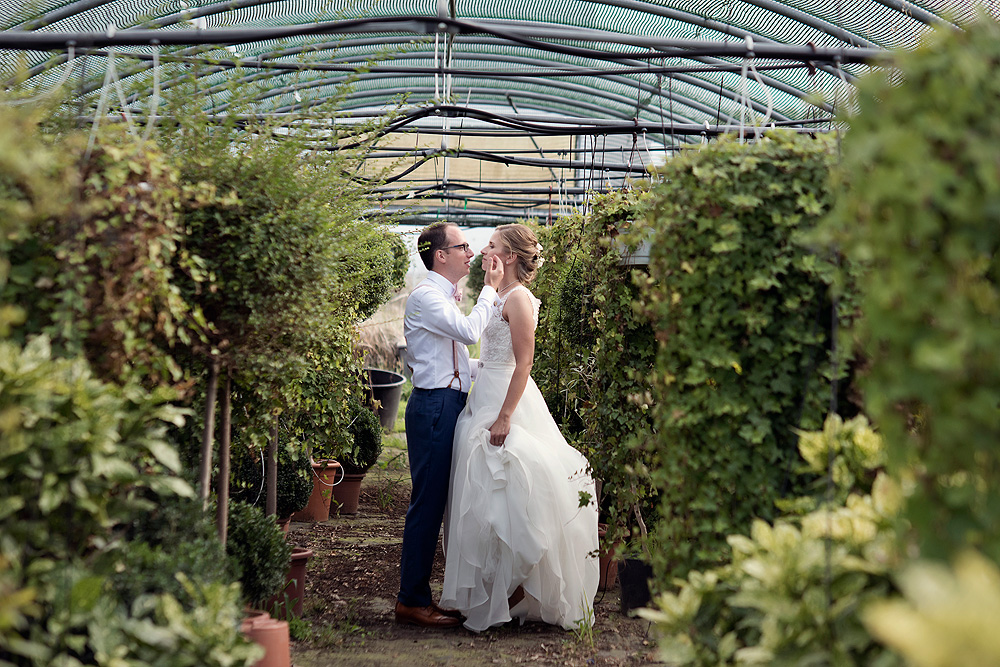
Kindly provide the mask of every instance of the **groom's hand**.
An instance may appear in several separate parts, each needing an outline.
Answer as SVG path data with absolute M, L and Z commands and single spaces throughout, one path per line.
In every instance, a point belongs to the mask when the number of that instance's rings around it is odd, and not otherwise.
M 500 286 L 504 274 L 502 261 L 495 255 L 490 257 L 489 265 L 486 269 L 485 277 L 484 279 L 485 283 L 496 289 Z

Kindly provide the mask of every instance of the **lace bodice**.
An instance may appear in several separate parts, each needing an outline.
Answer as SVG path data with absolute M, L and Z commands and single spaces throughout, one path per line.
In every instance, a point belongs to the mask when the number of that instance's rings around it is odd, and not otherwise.
M 502 314 L 504 306 L 510 295 L 520 290 L 527 292 L 533 306 L 533 314 L 534 324 L 537 328 L 540 302 L 524 285 L 519 285 L 495 302 L 491 310 L 490 317 L 482 336 L 480 363 L 515 363 L 509 323 L 503 319 Z

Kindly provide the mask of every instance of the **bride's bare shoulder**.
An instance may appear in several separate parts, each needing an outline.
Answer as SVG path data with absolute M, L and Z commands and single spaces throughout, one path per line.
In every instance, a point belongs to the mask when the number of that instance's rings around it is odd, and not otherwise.
M 519 287 L 512 292 L 507 298 L 504 304 L 503 314 L 505 319 L 509 320 L 510 313 L 531 313 L 533 308 L 533 297 L 527 289 Z

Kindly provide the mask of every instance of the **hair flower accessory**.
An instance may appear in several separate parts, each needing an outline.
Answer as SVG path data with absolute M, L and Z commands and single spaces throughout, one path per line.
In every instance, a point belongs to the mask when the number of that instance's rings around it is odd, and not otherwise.
M 540 243 L 536 243 L 535 248 L 537 253 L 536 257 L 537 261 L 537 267 L 540 268 L 544 263 L 544 259 L 541 255 L 543 247 Z

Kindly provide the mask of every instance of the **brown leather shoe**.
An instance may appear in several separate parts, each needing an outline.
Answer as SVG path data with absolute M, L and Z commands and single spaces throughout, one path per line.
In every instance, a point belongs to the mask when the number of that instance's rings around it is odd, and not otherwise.
M 425 607 L 411 607 L 403 605 L 398 600 L 395 609 L 395 622 L 402 624 L 407 624 L 435 628 L 447 628 L 459 626 L 462 622 L 457 618 L 445 615 L 434 609 L 434 605 L 429 605 Z
M 459 611 L 455 609 L 446 609 L 440 606 L 432 601 L 430 606 L 437 612 L 445 616 L 461 620 L 465 620 L 463 614 Z

